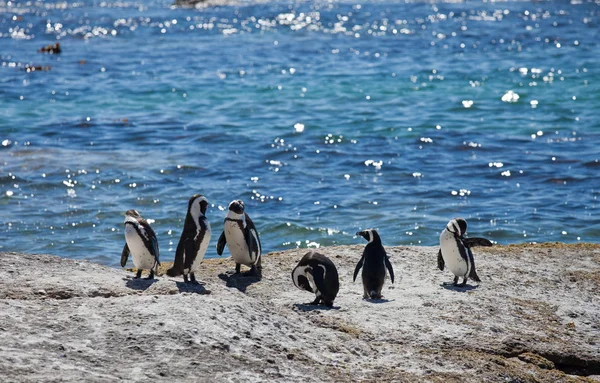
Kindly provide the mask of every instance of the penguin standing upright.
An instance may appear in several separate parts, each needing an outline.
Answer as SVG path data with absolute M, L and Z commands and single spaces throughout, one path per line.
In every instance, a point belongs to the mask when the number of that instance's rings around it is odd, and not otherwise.
M 339 278 L 337 270 L 334 264 L 330 259 L 323 255 L 314 251 L 310 251 L 304 255 L 292 272 L 292 278 L 295 285 L 300 289 L 315 293 L 316 297 L 311 305 L 317 305 L 321 302 L 326 306 L 331 307 L 336 296 L 339 290 Z
M 125 212 L 126 217 L 124 221 L 126 242 L 122 251 L 121 258 L 121 266 L 124 268 L 131 253 L 134 265 L 137 269 L 137 273 L 135 278 L 140 278 L 144 269 L 150 269 L 150 274 L 146 279 L 154 279 L 155 267 L 160 266 L 159 255 L 159 250 L 157 238 L 149 223 L 141 217 L 137 211 L 132 209 Z
M 173 267 L 166 272 L 168 276 L 175 277 L 182 274 L 185 282 L 196 283 L 195 272 L 197 272 L 204 257 L 210 241 L 211 233 L 211 228 L 208 220 L 205 215 L 208 207 L 208 201 L 203 195 L 195 194 L 189 199 L 187 212 L 182 233 L 177 247 Z
M 467 222 L 462 218 L 455 218 L 448 223 L 440 235 L 440 248 L 437 259 L 439 269 L 443 271 L 446 265 L 455 276 L 452 284 L 457 286 L 459 277 L 463 278 L 462 286 L 466 285 L 468 278 L 470 278 L 477 282 L 481 282 L 476 272 L 473 254 L 470 248 L 476 246 L 492 246 L 491 242 L 484 238 L 464 238 L 467 228 Z
M 382 297 L 381 292 L 386 274 L 385 269 L 387 268 L 392 283 L 394 283 L 394 272 L 391 264 L 383 246 L 379 235 L 375 229 L 368 229 L 356 233 L 357 236 L 362 236 L 369 242 L 365 247 L 361 258 L 355 268 L 353 281 L 355 281 L 359 271 L 362 266 L 362 279 L 364 291 L 363 298 L 378 299 Z
M 217 248 L 218 255 L 222 255 L 226 243 L 236 264 L 236 273 L 240 273 L 241 264 L 251 267 L 249 275 L 260 275 L 262 270 L 261 263 L 261 245 L 257 230 L 249 216 L 244 209 L 244 204 L 242 200 L 234 200 L 229 204 L 227 216 L 224 221 L 224 230 L 218 239 Z

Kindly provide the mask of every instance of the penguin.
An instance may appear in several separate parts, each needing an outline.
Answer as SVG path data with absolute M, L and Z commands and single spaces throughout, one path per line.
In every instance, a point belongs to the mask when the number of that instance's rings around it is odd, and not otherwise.
M 217 253 L 221 257 L 226 243 L 236 264 L 236 274 L 240 273 L 241 264 L 252 267 L 248 275 L 260 275 L 262 270 L 261 263 L 261 245 L 258 233 L 253 222 L 244 209 L 244 202 L 241 200 L 234 200 L 229 204 L 227 216 L 224 221 L 224 229 L 218 240 L 217 247 Z
M 394 275 L 393 268 L 383 246 L 379 235 L 377 231 L 373 229 L 369 229 L 355 233 L 355 235 L 364 237 L 369 243 L 366 245 L 361 258 L 355 268 L 353 281 L 355 281 L 359 271 L 362 266 L 362 279 L 364 291 L 363 299 L 379 299 L 382 297 L 381 292 L 386 274 L 385 269 L 387 268 L 392 283 L 394 283 Z
M 452 285 L 458 285 L 459 276 L 463 278 L 462 286 L 466 285 L 468 278 L 470 278 L 477 282 L 481 281 L 476 271 L 473 254 L 470 248 L 476 246 L 492 246 L 491 242 L 484 238 L 464 238 L 467 228 L 467 222 L 462 218 L 453 218 L 446 226 L 440 235 L 440 247 L 437 259 L 439 269 L 443 271 L 445 266 L 455 275 Z
M 144 269 L 150 269 L 150 274 L 146 279 L 150 280 L 154 278 L 155 268 L 160 265 L 159 256 L 159 248 L 157 238 L 154 231 L 146 220 L 142 218 L 136 210 L 126 210 L 124 223 L 125 229 L 125 238 L 126 242 L 122 251 L 121 258 L 121 266 L 124 268 L 131 253 L 134 265 L 138 269 L 135 278 L 140 278 Z
M 317 306 L 320 302 L 326 306 L 333 307 L 333 302 L 339 290 L 339 276 L 335 265 L 329 258 L 317 252 L 311 251 L 304 255 L 292 272 L 292 278 L 294 285 L 300 289 L 315 293 L 316 297 L 314 301 L 309 304 Z
M 210 241 L 211 235 L 211 229 L 210 224 L 205 215 L 208 207 L 208 201 L 204 195 L 196 194 L 189 198 L 187 212 L 182 233 L 177 246 L 173 267 L 167 271 L 167 275 L 171 277 L 175 277 L 183 274 L 184 283 L 197 283 L 195 276 L 204 257 Z

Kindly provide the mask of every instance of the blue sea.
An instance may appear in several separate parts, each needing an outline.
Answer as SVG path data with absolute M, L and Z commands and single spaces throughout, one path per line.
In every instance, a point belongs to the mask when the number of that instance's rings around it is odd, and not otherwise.
M 157 231 L 162 260 L 172 260 L 191 194 L 203 193 L 211 202 L 207 215 L 214 231 L 207 257 L 216 257 L 215 245 L 230 201 L 240 198 L 257 226 L 265 251 L 365 243 L 355 232 L 368 227 L 377 228 L 385 245 L 437 245 L 439 233 L 451 218 L 461 216 L 469 222 L 469 236 L 482 236 L 501 244 L 554 241 L 569 242 L 600 242 L 600 1 L 305 1 L 241 2 L 199 8 L 174 6 L 170 0 L 110 0 L 50 1 L 0 0 L 0 250 L 52 254 L 117 266 L 124 242 L 123 223 L 125 210 L 137 209 Z M 42 47 L 59 42 L 61 54 L 38 53 Z

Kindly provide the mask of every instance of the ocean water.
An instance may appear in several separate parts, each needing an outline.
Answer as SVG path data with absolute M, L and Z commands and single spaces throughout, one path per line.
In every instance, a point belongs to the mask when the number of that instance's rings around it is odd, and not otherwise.
M 378 229 L 385 245 L 434 245 L 448 220 L 459 215 L 468 219 L 470 236 L 483 236 L 501 244 L 550 241 L 600 242 L 600 3 L 596 1 L 410 1 L 305 1 L 243 2 L 199 9 L 175 7 L 168 1 L 12 1 L 0 0 L 0 251 L 41 252 L 117 265 L 124 242 L 123 227 L 124 211 L 133 208 L 152 221 L 159 240 L 162 260 L 172 260 L 191 194 L 207 195 L 215 245 L 229 201 L 241 198 L 259 230 L 265 251 L 365 242 L 353 233 L 370 226 Z M 39 53 L 40 47 L 60 42 L 61 54 Z M 206 256 L 217 256 L 213 244 Z

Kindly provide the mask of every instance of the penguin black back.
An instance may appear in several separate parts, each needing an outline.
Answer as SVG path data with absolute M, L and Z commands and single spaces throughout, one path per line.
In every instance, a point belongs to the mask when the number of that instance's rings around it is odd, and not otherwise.
M 355 268 L 353 280 L 355 281 L 359 271 L 362 267 L 362 279 L 364 291 L 364 298 L 376 299 L 381 298 L 381 291 L 384 283 L 386 267 L 390 275 L 391 282 L 394 283 L 394 275 L 393 268 L 383 246 L 379 235 L 375 229 L 368 229 L 356 233 L 357 236 L 362 236 L 369 242 L 365 247 L 361 258 Z

